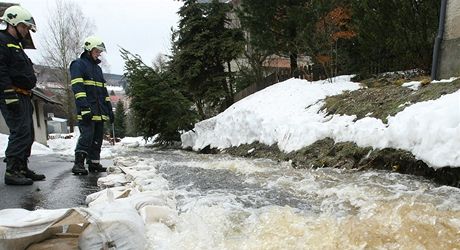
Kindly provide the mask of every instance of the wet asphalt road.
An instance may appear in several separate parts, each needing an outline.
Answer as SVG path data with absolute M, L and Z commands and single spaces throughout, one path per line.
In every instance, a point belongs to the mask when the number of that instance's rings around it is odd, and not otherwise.
M 50 209 L 69 208 L 79 206 L 86 206 L 85 201 L 87 195 L 99 191 L 97 184 L 97 179 L 106 175 L 106 173 L 90 173 L 86 176 L 76 176 L 71 173 L 71 169 L 73 165 L 73 156 L 46 155 L 42 156 L 31 156 L 29 159 L 29 168 L 38 173 L 46 174 L 46 179 L 43 181 L 38 181 L 30 186 L 8 186 L 4 184 L 5 163 L 0 162 L 0 209 L 13 208 L 22 208 L 30 210 L 34 210 L 38 208 Z M 102 163 L 106 167 L 113 163 L 111 160 L 103 160 Z

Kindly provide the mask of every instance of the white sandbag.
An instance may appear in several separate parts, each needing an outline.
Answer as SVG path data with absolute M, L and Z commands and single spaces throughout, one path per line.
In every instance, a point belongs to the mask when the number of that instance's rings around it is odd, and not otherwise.
M 79 233 L 78 240 L 79 248 L 83 250 L 102 249 L 144 249 L 146 244 L 145 235 L 145 229 L 142 219 L 135 208 L 131 205 L 125 202 L 112 202 L 92 208 L 77 208 L 65 210 L 45 210 L 29 211 L 21 209 L 9 210 L 0 210 L 0 249 L 17 250 L 22 250 L 37 243 L 50 239 L 56 238 L 57 235 L 65 233 L 70 226 L 75 226 L 81 229 Z M 12 219 L 7 219 L 8 217 L 17 219 L 15 224 Z M 58 242 L 52 245 L 59 246 Z
M 131 189 L 124 187 L 115 187 L 111 188 L 105 189 L 87 196 L 85 201 L 86 203 L 89 207 L 93 206 L 97 204 L 105 203 L 109 201 L 109 193 L 112 193 L 114 199 L 111 200 L 117 199 L 124 198 L 128 197 L 131 191 Z
M 145 229 L 143 221 L 137 211 L 127 204 L 114 202 L 115 203 L 110 203 L 106 206 L 102 206 L 86 209 L 90 211 L 87 218 L 90 223 L 80 236 L 79 241 L 79 245 L 80 249 L 85 250 L 116 249 L 137 250 L 145 248 L 146 241 L 145 236 Z
M 102 191 L 89 198 L 92 205 L 88 208 L 79 208 L 55 210 L 45 210 L 29 211 L 22 209 L 12 209 L 0 210 L 0 250 L 6 249 L 11 250 L 32 248 L 37 249 L 62 249 L 62 245 L 73 245 L 78 238 L 78 247 L 83 250 L 117 249 L 138 250 L 145 249 L 146 245 L 145 224 L 162 224 L 173 227 L 177 221 L 177 212 L 173 209 L 176 207 L 174 193 L 158 191 L 140 192 L 135 189 L 112 188 Z M 75 241 L 67 239 L 72 236 Z M 69 232 L 69 228 L 76 229 Z
M 58 210 L 42 210 L 30 211 L 22 209 L 6 209 L 4 210 L 0 210 L 0 249 L 17 250 L 15 249 L 22 250 L 34 243 L 37 243 L 47 239 L 58 233 L 62 233 L 66 228 L 62 225 L 77 224 L 83 225 L 86 220 L 73 210 L 62 209 Z M 60 224 L 58 223 L 65 220 L 65 224 Z
M 178 218 L 177 211 L 170 208 L 166 206 L 160 206 L 148 205 L 142 208 L 141 207 L 140 213 L 145 225 L 148 225 L 156 223 L 162 223 L 171 228 L 175 226 L 178 220 Z

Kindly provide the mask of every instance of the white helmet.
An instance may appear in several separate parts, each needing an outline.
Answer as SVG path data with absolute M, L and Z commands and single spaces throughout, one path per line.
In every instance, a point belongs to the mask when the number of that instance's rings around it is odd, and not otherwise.
M 99 37 L 93 36 L 88 36 L 84 41 L 84 48 L 86 51 L 90 51 L 94 48 L 105 52 L 106 50 L 106 48 L 104 42 Z
M 17 5 L 9 7 L 5 10 L 4 14 L 0 19 L 13 26 L 17 26 L 20 23 L 22 23 L 29 27 L 33 32 L 36 32 L 37 28 L 33 17 L 32 16 L 29 11 L 28 11 L 22 7 Z

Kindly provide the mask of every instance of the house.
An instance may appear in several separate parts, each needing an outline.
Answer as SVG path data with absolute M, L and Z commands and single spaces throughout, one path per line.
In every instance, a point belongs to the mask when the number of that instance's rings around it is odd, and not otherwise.
M 33 91 L 32 103 L 34 107 L 34 113 L 33 117 L 35 136 L 35 141 L 47 146 L 47 140 L 48 136 L 47 129 L 47 121 L 45 117 L 44 111 L 44 107 L 45 103 L 55 105 L 59 105 L 61 104 L 50 98 L 44 94 L 39 89 L 35 88 Z M 5 134 L 9 134 L 9 130 L 3 117 L 0 112 L 0 133 Z
M 47 123 L 47 127 L 49 135 L 50 134 L 67 134 L 68 132 L 67 119 L 60 118 L 54 117 L 50 117 Z
M 61 105 L 49 97 L 42 91 L 36 88 L 33 91 L 32 103 L 34 107 L 34 113 L 33 117 L 35 136 L 35 141 L 36 141 L 42 144 L 47 145 L 47 122 L 45 118 L 44 111 L 44 104 Z M 9 134 L 9 130 L 4 119 L 0 113 L 0 133 Z M 30 34 L 26 37 L 26 41 L 23 45 L 25 49 L 35 49 L 33 41 Z M 0 16 L 3 16 L 3 12 L 9 7 L 16 4 L 10 3 L 0 3 Z M 3 26 L 0 25 L 0 30 L 2 26 L 3 29 L 7 26 L 3 24 Z

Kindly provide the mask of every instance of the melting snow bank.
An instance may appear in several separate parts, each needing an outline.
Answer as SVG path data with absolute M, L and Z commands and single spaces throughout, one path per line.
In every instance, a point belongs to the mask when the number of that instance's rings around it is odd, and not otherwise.
M 33 155 L 42 155 L 53 154 L 53 150 L 44 145 L 37 142 L 34 142 L 32 146 L 32 151 Z M 8 143 L 8 138 L 9 136 L 4 134 L 0 134 L 0 157 L 5 157 L 5 151 L 7 147 Z
M 449 167 L 460 167 L 460 109 L 460 91 L 443 96 L 436 100 L 417 103 L 408 107 L 393 117 L 389 117 L 387 125 L 379 119 L 368 117 L 357 120 L 355 116 L 338 115 L 328 116 L 321 109 L 325 97 L 339 94 L 345 91 L 352 91 L 359 88 L 359 84 L 350 81 L 350 76 L 341 76 L 333 79 L 332 83 L 323 81 L 315 82 L 309 82 L 304 80 L 292 79 L 274 85 L 252 95 L 234 104 L 224 112 L 212 118 L 196 124 L 194 130 L 184 133 L 181 138 L 183 147 L 198 150 L 208 147 L 221 149 L 258 142 L 268 145 L 276 144 L 283 152 L 292 152 L 310 145 L 316 141 L 329 137 L 338 142 L 354 142 L 361 147 L 369 146 L 376 149 L 393 148 L 406 150 L 410 152 L 417 158 L 425 162 L 434 168 Z

